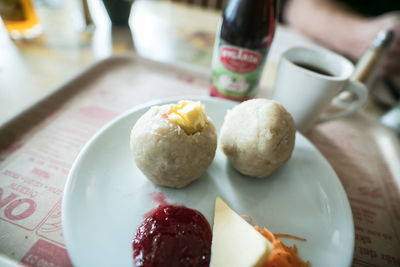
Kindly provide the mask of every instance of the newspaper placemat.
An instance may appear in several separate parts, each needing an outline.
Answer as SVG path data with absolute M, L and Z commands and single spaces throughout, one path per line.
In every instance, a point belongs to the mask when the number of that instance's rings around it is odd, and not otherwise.
M 72 266 L 64 245 L 61 221 L 61 204 L 63 189 L 72 164 L 82 148 L 95 133 L 113 118 L 137 105 L 160 98 L 173 97 L 204 96 L 208 94 L 208 73 L 188 68 L 174 67 L 169 65 L 159 64 L 132 56 L 110 58 L 99 63 L 2 128 L 0 134 L 0 254 L 16 261 L 20 264 L 31 266 Z M 377 122 L 371 120 L 365 115 L 359 113 L 358 117 L 334 122 L 319 126 L 307 136 L 327 158 L 338 174 L 348 194 L 352 207 L 356 230 L 356 242 L 354 266 L 399 266 L 400 195 L 385 154 L 372 131 Z
M 64 185 L 73 162 L 84 145 L 100 128 L 123 112 L 151 100 L 169 97 L 202 96 L 207 95 L 207 80 L 201 74 L 165 65 L 158 65 L 152 62 L 134 57 L 117 57 L 103 61 L 81 76 L 18 118 L 11 126 L 7 124 L 0 135 L 0 143 L 5 147 L 0 153 L 0 253 L 30 266 L 70 266 L 71 264 L 64 246 L 61 219 L 61 202 Z
M 311 131 L 307 136 L 318 148 L 327 159 L 334 169 L 341 181 L 347 194 L 351 206 L 355 228 L 355 246 L 353 266 L 400 266 L 400 203 L 399 178 L 400 156 L 396 136 L 381 125 L 377 119 L 361 112 L 356 115 L 342 120 L 320 125 Z

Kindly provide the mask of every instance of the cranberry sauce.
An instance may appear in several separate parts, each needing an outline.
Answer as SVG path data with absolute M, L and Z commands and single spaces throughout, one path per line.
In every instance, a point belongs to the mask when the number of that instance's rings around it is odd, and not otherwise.
M 135 266 L 152 267 L 156 267 L 161 266 L 165 267 L 170 266 L 209 266 L 211 251 L 212 232 L 209 224 L 205 217 L 198 211 L 181 206 L 163 204 L 149 213 L 142 224 L 139 228 L 133 241 L 133 257 Z

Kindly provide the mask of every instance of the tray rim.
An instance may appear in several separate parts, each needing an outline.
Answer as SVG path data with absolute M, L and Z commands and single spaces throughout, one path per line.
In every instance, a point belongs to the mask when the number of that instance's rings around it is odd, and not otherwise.
M 109 68 L 111 65 L 129 63 L 136 61 L 140 63 L 158 67 L 156 68 L 172 69 L 176 71 L 182 71 L 191 73 L 201 79 L 207 79 L 210 77 L 211 71 L 204 67 L 181 62 L 173 62 L 175 63 L 158 61 L 143 57 L 133 52 L 126 52 L 112 55 L 103 59 L 97 60 L 84 67 L 80 72 L 61 82 L 56 86 L 44 93 L 22 109 L 0 121 L 0 132 L 14 122 L 25 115 L 25 114 L 41 104 L 51 97 L 71 86 L 71 85 L 84 79 L 93 72 L 100 68 Z
M 81 71 L 67 80 L 62 82 L 42 95 L 35 99 L 29 104 L 20 110 L 1 121 L 0 122 L 0 151 L 10 145 L 27 131 L 31 130 L 38 122 L 46 118 L 45 117 L 64 103 L 68 102 L 69 99 L 63 99 L 57 98 L 56 106 L 51 109 L 47 110 L 33 121 L 27 125 L 23 125 L 24 131 L 16 134 L 12 132 L 21 120 L 37 109 L 63 93 L 74 94 L 86 89 L 83 87 L 76 86 L 73 93 L 70 93 L 72 87 L 81 84 L 89 79 L 99 71 L 113 71 L 112 68 L 116 66 L 120 66 L 124 64 L 137 64 L 146 65 L 150 68 L 162 71 L 173 71 L 186 73 L 196 77 L 196 78 L 205 82 L 209 79 L 211 73 L 209 69 L 203 67 L 181 62 L 161 62 L 143 57 L 133 52 L 124 52 L 115 54 L 103 59 L 94 62 L 87 66 Z

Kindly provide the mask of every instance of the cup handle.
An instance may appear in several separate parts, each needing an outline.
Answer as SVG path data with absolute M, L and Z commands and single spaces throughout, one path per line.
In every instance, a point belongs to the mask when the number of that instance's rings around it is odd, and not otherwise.
M 348 92 L 355 98 L 350 101 L 343 100 L 339 95 L 332 100 L 332 104 L 335 106 L 339 106 L 343 109 L 332 114 L 327 115 L 320 117 L 317 121 L 317 123 L 320 123 L 332 120 L 349 115 L 360 109 L 366 103 L 368 96 L 368 91 L 365 85 L 362 83 L 354 80 L 350 80 L 346 88 L 341 92 Z

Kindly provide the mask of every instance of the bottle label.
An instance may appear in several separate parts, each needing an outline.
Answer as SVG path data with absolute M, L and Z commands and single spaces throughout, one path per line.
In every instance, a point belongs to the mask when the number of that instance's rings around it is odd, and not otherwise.
M 258 50 L 250 50 L 232 45 L 221 39 L 218 42 L 214 51 L 212 67 L 213 72 L 212 76 L 213 88 L 210 90 L 215 90 L 214 94 L 236 99 L 245 99 L 255 94 L 265 61 L 267 52 L 266 49 Z

